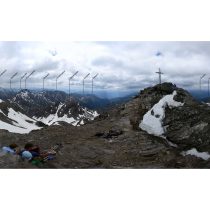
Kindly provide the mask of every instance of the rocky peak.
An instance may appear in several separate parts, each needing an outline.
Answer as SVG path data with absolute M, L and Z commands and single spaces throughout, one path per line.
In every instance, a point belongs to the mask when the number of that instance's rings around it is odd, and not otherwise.
M 152 106 L 158 102 L 163 96 L 171 94 L 175 91 L 177 92 L 177 93 L 174 98 L 174 100 L 187 104 L 197 104 L 196 100 L 185 90 L 181 88 L 176 87 L 176 85 L 171 83 L 161 83 L 163 84 L 159 84 L 152 87 L 147 88 L 143 90 L 141 90 L 138 96 L 141 102 L 140 104 L 142 109 L 148 110 L 152 108 Z
M 131 125 L 134 130 L 141 130 L 140 125 L 146 113 L 150 112 L 153 117 L 159 118 L 160 124 L 165 132 L 161 137 L 171 142 L 179 148 L 180 150 L 196 148 L 199 151 L 210 151 L 210 140 L 208 136 L 210 135 L 210 108 L 207 104 L 201 103 L 195 100 L 189 93 L 189 92 L 171 83 L 163 83 L 163 84 L 150 87 L 140 91 L 138 95 L 132 100 L 124 105 L 120 112 L 119 116 L 124 117 L 128 117 Z M 182 104 L 179 106 L 168 106 L 167 102 L 163 104 L 164 108 L 160 107 L 163 114 L 160 120 L 160 116 L 154 112 L 154 108 L 163 98 L 171 95 L 175 104 Z M 154 125 L 153 119 L 150 123 Z M 144 130 L 146 134 L 148 132 Z

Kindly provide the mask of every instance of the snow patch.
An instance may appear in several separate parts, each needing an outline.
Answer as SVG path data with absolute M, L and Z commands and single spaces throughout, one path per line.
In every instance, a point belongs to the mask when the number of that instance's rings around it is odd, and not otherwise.
M 37 130 L 42 128 L 35 125 L 35 123 L 36 121 L 19 112 L 14 111 L 12 108 L 9 108 L 7 117 L 11 120 L 12 120 L 12 124 L 7 123 L 2 121 L 0 121 L 0 129 L 3 129 L 13 133 L 17 133 L 22 134 L 28 133 L 33 130 Z M 2 113 L 6 116 L 2 111 L 0 112 Z
M 162 125 L 162 122 L 165 117 L 165 110 L 166 106 L 169 106 L 170 108 L 175 107 L 183 106 L 183 103 L 175 101 L 174 98 L 174 97 L 177 93 L 175 90 L 173 93 L 165 96 L 156 104 L 143 116 L 143 119 L 139 125 L 140 128 L 150 134 L 156 135 L 157 136 L 161 136 L 165 133 L 165 129 Z
M 98 117 L 100 114 L 96 111 L 95 111 L 92 113 L 94 118 Z
M 3 112 L 0 108 L 0 114 L 3 114 L 8 120 L 9 121 L 1 120 L 0 121 L 0 129 L 3 129 L 13 133 L 16 133 L 23 134 L 31 132 L 33 130 L 37 130 L 43 128 L 36 125 L 36 121 L 40 121 L 47 125 L 60 125 L 60 122 L 65 122 L 74 126 L 84 125 L 84 120 L 82 119 L 87 119 L 92 120 L 99 115 L 96 111 L 87 110 L 86 108 L 82 108 L 84 112 L 84 113 L 75 119 L 76 118 L 70 117 L 69 116 L 72 111 L 68 111 L 69 114 L 65 114 L 61 117 L 59 117 L 59 112 L 63 109 L 61 108 L 67 105 L 60 103 L 55 114 L 50 114 L 49 116 L 45 117 L 36 118 L 36 117 L 31 118 L 27 116 L 20 112 L 16 112 L 13 108 L 8 108 L 8 114 Z M 21 94 L 23 98 L 27 98 L 29 93 L 25 92 L 23 93 L 21 93 Z M 3 102 L 0 98 L 0 103 Z
M 45 124 L 50 126 L 51 125 L 59 125 L 58 121 L 59 122 L 64 122 L 75 125 L 76 124 L 78 124 L 76 123 L 80 121 L 76 120 L 72 117 L 69 118 L 66 114 L 62 117 L 58 117 L 58 114 L 59 108 L 55 114 L 51 114 L 47 117 L 46 118 L 44 117 L 37 118 L 33 117 L 35 120 L 43 122 Z
M 190 155 L 197 156 L 195 157 L 202 158 L 204 160 L 208 160 L 210 158 L 210 154 L 207 152 L 198 152 L 196 148 L 192 148 L 191 150 L 185 151 L 181 153 L 183 156 Z
M 55 114 L 51 114 L 47 117 L 41 117 L 39 118 L 33 117 L 34 119 L 42 122 L 50 126 L 51 125 L 59 125 L 59 122 L 65 122 L 69 124 L 73 124 L 71 125 L 76 126 L 79 122 L 80 120 L 79 119 L 75 119 L 72 117 L 68 117 L 66 113 L 64 116 L 60 117 L 58 115 L 59 112 L 63 106 L 65 106 L 64 104 L 60 103 L 57 110 Z M 85 116 L 83 115 L 79 116 L 79 117 L 83 118 Z M 70 113 L 70 110 L 69 111 Z
M 38 121 L 40 121 L 50 126 L 51 125 L 59 125 L 59 122 L 65 122 L 74 126 L 79 126 L 79 121 L 82 126 L 84 123 L 83 119 L 85 119 L 94 120 L 95 118 L 96 117 L 100 115 L 96 112 L 98 111 L 88 111 L 87 108 L 82 108 L 84 114 L 79 115 L 76 119 L 72 117 L 68 117 L 68 116 L 66 113 L 64 116 L 60 117 L 58 115 L 59 112 L 64 105 L 65 104 L 61 104 L 63 103 L 59 104 L 58 108 L 55 114 L 51 114 L 47 117 L 42 117 L 38 118 L 34 117 L 32 118 Z M 70 109 L 68 113 L 71 113 Z M 80 121 L 81 119 L 81 123 Z
M 4 101 L 0 99 L 0 103 L 4 102 Z

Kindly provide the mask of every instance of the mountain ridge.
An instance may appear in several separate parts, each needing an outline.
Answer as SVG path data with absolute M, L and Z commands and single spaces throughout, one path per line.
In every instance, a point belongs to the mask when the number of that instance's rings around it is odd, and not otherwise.
M 18 92 L 14 97 L 5 101 L 2 100 L 0 104 L 0 124 L 3 129 L 6 129 L 11 132 L 20 133 L 27 133 L 33 130 L 40 129 L 46 126 L 57 125 L 61 123 L 65 123 L 75 125 L 73 126 L 78 126 L 82 125 L 90 120 L 94 120 L 94 118 L 98 116 L 97 112 L 80 105 L 79 103 L 73 99 L 70 100 L 65 98 L 66 95 L 62 92 L 55 93 L 57 94 L 46 92 L 38 93 L 34 93 L 28 90 L 23 90 Z M 15 120 L 15 116 L 16 117 L 18 121 Z M 62 103 L 61 101 L 65 101 Z

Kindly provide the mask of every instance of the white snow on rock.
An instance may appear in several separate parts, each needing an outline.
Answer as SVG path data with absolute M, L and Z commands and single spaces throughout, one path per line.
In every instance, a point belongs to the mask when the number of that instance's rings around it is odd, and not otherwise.
M 4 122 L 0 120 L 0 129 L 3 129 L 13 133 L 17 133 L 22 134 L 28 133 L 33 130 L 37 130 L 42 128 L 35 125 L 35 123 L 36 121 L 19 112 L 14 111 L 12 108 L 9 108 L 8 111 L 8 115 L 6 115 L 0 110 L 2 114 L 4 114 L 8 119 L 12 120 L 12 124 L 5 122 Z
M 99 115 L 97 111 L 95 111 L 92 113 L 94 118 L 98 117 Z
M 196 148 L 192 148 L 191 150 L 185 151 L 181 153 L 183 156 L 190 155 L 197 156 L 195 157 L 202 158 L 204 160 L 208 160 L 210 158 L 210 154 L 207 152 L 198 152 Z
M 33 130 L 37 130 L 43 128 L 38 126 L 37 126 L 35 122 L 40 121 L 47 125 L 59 125 L 60 122 L 65 122 L 74 126 L 84 125 L 84 119 L 92 120 L 99 115 L 96 111 L 91 111 L 84 108 L 83 109 L 84 114 L 80 115 L 76 118 L 70 117 L 69 118 L 67 114 L 63 115 L 65 116 L 59 117 L 58 114 L 61 109 L 65 105 L 61 103 L 58 107 L 58 108 L 55 114 L 51 114 L 47 117 L 43 117 L 37 118 L 35 117 L 31 118 L 19 112 L 17 112 L 13 109 L 12 108 L 8 108 L 8 113 L 6 113 L 0 109 L 0 115 L 4 115 L 3 116 L 2 120 L 0 117 L 0 129 L 3 129 L 13 133 L 16 133 L 23 134 L 31 132 Z M 27 94 L 25 94 L 24 97 L 27 97 Z M 69 114 L 71 114 L 71 112 L 69 109 Z M 4 101 L 0 100 L 0 103 Z
M 162 125 L 163 120 L 165 117 L 165 110 L 166 106 L 169 106 L 169 108 L 183 106 L 183 103 L 175 101 L 174 98 L 174 97 L 177 93 L 175 90 L 173 93 L 165 96 L 156 104 L 143 116 L 143 119 L 139 125 L 140 128 L 150 134 L 156 135 L 157 136 L 161 136 L 165 133 L 165 129 Z
M 68 117 L 65 113 L 65 115 L 61 117 L 58 116 L 58 114 L 60 110 L 63 106 L 62 102 L 58 107 L 58 108 L 55 114 L 51 114 L 47 117 L 41 117 L 39 118 L 33 117 L 35 120 L 40 121 L 50 126 L 51 125 L 59 125 L 59 122 L 65 122 L 74 126 L 78 126 L 79 124 L 78 125 L 79 121 L 82 126 L 84 123 L 83 119 L 88 119 L 92 120 L 99 115 L 96 111 L 93 112 L 89 111 L 85 108 L 83 108 L 84 113 L 83 115 L 79 115 L 79 118 L 76 119 L 72 117 Z M 70 110 L 69 113 L 70 115 Z M 81 119 L 81 123 L 80 121 Z
M 62 117 L 58 117 L 58 113 L 61 108 L 62 108 L 63 104 L 61 103 L 58 107 L 58 108 L 55 114 L 51 114 L 47 117 L 41 117 L 39 118 L 33 117 L 35 120 L 40 121 L 46 124 L 47 125 L 59 125 L 59 122 L 66 122 L 70 124 L 74 124 L 73 125 L 78 122 L 78 121 L 73 118 L 74 117 L 69 118 L 67 117 L 69 116 L 65 115 Z
M 40 121 L 46 124 L 47 125 L 59 125 L 58 121 L 59 122 L 66 122 L 70 124 L 72 124 L 74 125 L 74 123 L 79 122 L 72 117 L 68 118 L 68 117 L 69 116 L 65 115 L 62 117 L 58 117 L 57 113 L 55 114 L 50 114 L 48 117 L 44 118 L 45 117 L 35 118 L 34 116 L 34 119 L 37 119 L 35 120 Z
M 0 99 L 0 103 L 2 103 L 4 101 Z

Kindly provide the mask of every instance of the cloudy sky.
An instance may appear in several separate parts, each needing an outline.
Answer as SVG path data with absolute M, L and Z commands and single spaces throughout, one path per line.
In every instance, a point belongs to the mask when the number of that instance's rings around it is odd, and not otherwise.
M 42 88 L 42 79 L 48 72 L 50 75 L 46 82 L 46 87 L 51 88 L 55 88 L 55 77 L 65 70 L 65 74 L 59 79 L 58 88 L 62 90 L 67 90 L 68 86 L 68 79 L 75 71 L 79 71 L 73 82 L 75 90 L 81 90 L 81 82 L 83 77 L 88 73 L 90 74 L 86 81 L 86 88 L 87 92 L 91 90 L 91 77 L 98 73 L 100 74 L 95 80 L 95 85 L 97 90 L 112 91 L 116 91 L 120 92 L 125 90 L 134 91 L 158 83 L 158 75 L 155 73 L 160 66 L 164 74 L 161 80 L 174 83 L 180 86 L 189 89 L 197 89 L 200 75 L 207 74 L 203 81 L 203 88 L 207 87 L 207 82 L 210 75 L 210 42 L 64 42 L 0 42 L 0 72 L 7 68 L 7 72 L 0 78 L 1 87 L 9 88 L 9 79 L 15 72 L 19 72 L 13 80 L 12 88 L 18 88 L 20 78 L 24 73 L 36 70 L 35 74 L 28 80 L 28 88 Z

